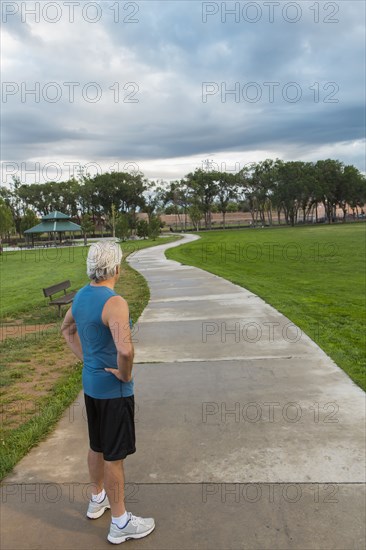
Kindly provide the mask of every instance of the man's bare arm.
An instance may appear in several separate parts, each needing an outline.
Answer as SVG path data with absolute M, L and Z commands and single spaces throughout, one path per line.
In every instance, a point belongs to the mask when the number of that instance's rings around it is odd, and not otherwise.
M 103 310 L 102 317 L 103 322 L 110 328 L 117 351 L 117 361 L 118 369 L 110 368 L 104 369 L 111 373 L 124 382 L 129 382 L 132 378 L 132 373 L 134 354 L 134 349 L 132 341 L 129 320 L 129 310 L 127 302 L 120 296 L 114 296 L 106 302 Z
M 68 346 L 79 359 L 83 362 L 83 355 L 82 348 L 75 321 L 72 315 L 71 306 L 65 316 L 64 320 L 62 324 L 61 329 L 62 334 L 65 339 Z

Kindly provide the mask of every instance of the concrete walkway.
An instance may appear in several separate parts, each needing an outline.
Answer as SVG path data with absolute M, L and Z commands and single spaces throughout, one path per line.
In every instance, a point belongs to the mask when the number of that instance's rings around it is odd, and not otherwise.
M 134 335 L 136 352 L 135 364 L 137 452 L 126 460 L 127 508 L 137 515 L 155 515 L 156 531 L 144 540 L 126 542 L 124 548 L 164 550 L 289 549 L 361 549 L 365 547 L 365 395 L 340 368 L 288 319 L 249 291 L 204 271 L 167 260 L 163 252 L 177 242 L 137 252 L 129 258 L 130 264 L 147 278 L 152 297 L 139 321 Z M 85 460 L 87 437 L 84 406 L 80 395 L 51 436 L 20 462 L 3 487 L 1 549 L 39 548 L 88 549 L 107 548 L 108 513 L 94 523 L 84 517 L 90 491 Z M 197 238 L 190 234 L 184 237 L 184 242 Z

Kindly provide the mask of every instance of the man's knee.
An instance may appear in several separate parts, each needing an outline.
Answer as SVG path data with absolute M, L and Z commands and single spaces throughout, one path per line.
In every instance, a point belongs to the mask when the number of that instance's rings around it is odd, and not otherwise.
M 105 467 L 110 468 L 120 468 L 123 464 L 123 459 L 113 460 L 108 460 L 104 459 L 104 463 Z

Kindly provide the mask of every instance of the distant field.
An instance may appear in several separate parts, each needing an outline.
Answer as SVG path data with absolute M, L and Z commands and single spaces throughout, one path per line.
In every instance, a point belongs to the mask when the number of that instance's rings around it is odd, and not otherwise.
M 366 390 L 365 360 L 366 336 L 365 310 L 366 266 L 365 260 L 366 238 L 366 224 L 347 224 L 346 225 L 316 226 L 252 229 L 199 233 L 201 240 L 166 251 L 167 257 L 185 264 L 193 265 L 223 277 L 255 293 L 286 316 L 307 334 L 361 387 Z

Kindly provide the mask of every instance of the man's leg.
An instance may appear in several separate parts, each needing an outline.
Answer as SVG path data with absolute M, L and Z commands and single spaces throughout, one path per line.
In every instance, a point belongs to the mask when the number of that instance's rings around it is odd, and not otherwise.
M 104 475 L 104 463 L 103 454 L 99 452 L 96 452 L 90 449 L 88 453 L 88 464 L 90 479 L 92 486 L 92 493 L 86 516 L 91 519 L 96 519 L 102 516 L 106 510 L 110 508 L 110 505 L 107 498 L 106 493 L 103 487 L 104 485 L 103 481 Z
M 112 515 L 114 517 L 120 517 L 125 513 L 124 492 L 124 479 L 123 460 L 117 460 L 115 461 L 104 461 L 104 486 L 110 503 Z
M 123 460 L 105 461 L 105 489 L 107 493 L 112 511 L 112 521 L 110 527 L 109 533 L 107 537 L 108 541 L 114 544 L 119 544 L 131 539 L 140 539 L 150 534 L 155 529 L 155 522 L 153 518 L 145 518 L 137 517 L 132 514 L 125 511 L 124 498 L 124 481 Z
M 102 492 L 103 488 L 104 468 L 104 463 L 103 454 L 89 449 L 88 456 L 88 464 L 90 480 L 93 485 L 92 493 L 97 495 Z

